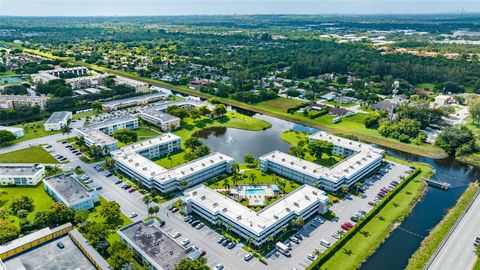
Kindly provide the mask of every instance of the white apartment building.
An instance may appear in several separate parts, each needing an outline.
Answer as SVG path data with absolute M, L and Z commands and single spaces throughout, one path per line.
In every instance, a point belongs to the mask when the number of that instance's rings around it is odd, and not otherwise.
M 84 67 L 75 67 L 71 68 L 62 68 L 51 70 L 44 70 L 40 71 L 36 74 L 31 74 L 31 78 L 34 83 L 46 83 L 49 81 L 60 78 L 60 75 L 66 73 L 71 73 L 80 76 L 84 75 L 88 73 L 88 69 Z
M 19 105 L 32 106 L 39 106 L 41 110 L 44 110 L 46 106 L 48 98 L 45 96 L 32 96 L 10 95 L 0 95 L 0 109 L 14 109 L 18 107 Z
M 95 189 L 88 189 L 82 184 L 78 181 L 76 174 L 62 174 L 54 176 L 43 179 L 44 187 L 46 191 L 55 201 L 64 203 L 66 206 L 75 210 L 88 210 L 94 208 L 94 203 L 99 201 L 99 195 Z
M 161 130 L 165 132 L 169 132 L 176 129 L 180 127 L 181 123 L 181 119 L 175 116 L 159 111 L 158 111 L 153 108 L 148 108 L 140 110 L 140 118 L 146 121 L 159 127 L 160 127 Z
M 326 132 L 321 131 L 310 136 L 309 140 L 322 140 L 330 142 L 334 145 L 333 154 L 344 158 L 343 160 L 331 167 L 325 167 L 312 162 L 301 159 L 279 151 L 274 151 L 259 158 L 260 164 L 260 168 L 264 171 L 271 171 L 277 174 L 299 182 L 311 185 L 317 185 L 325 190 L 333 192 L 339 190 L 342 185 L 352 186 L 357 181 L 380 165 L 383 158 L 384 151 L 367 144 L 336 136 Z
M 201 185 L 185 192 L 185 196 L 181 199 L 186 203 L 185 208 L 187 213 L 193 213 L 197 214 L 212 224 L 216 224 L 221 221 L 223 224 L 231 226 L 233 232 L 245 239 L 251 238 L 254 245 L 261 245 L 266 242 L 269 236 L 274 236 L 281 233 L 281 228 L 288 226 L 289 222 L 293 219 L 300 216 L 305 220 L 313 215 L 326 213 L 328 210 L 328 204 L 329 200 L 323 191 L 308 185 L 304 185 L 286 196 L 258 212 L 256 212 L 229 198 L 203 185 Z
M 146 83 L 139 81 L 123 77 L 119 76 L 116 76 L 113 80 L 116 85 L 123 85 L 128 86 L 134 88 L 137 93 L 144 93 L 149 91 L 149 85 Z
M 6 126 L 0 126 L 0 130 L 5 130 L 10 132 L 17 138 L 23 137 L 24 135 L 24 129 L 22 128 Z
M 0 186 L 13 185 L 36 185 L 43 179 L 45 169 L 42 165 L 34 164 L 0 164 Z
M 109 101 L 102 104 L 102 109 L 105 111 L 113 111 L 124 108 L 143 105 L 154 102 L 167 99 L 169 95 L 164 93 L 152 93 L 154 94 L 149 94 L 128 98 L 117 100 Z
M 137 129 L 139 126 L 138 119 L 134 117 L 125 116 L 121 116 L 103 120 L 103 121 L 91 124 L 85 127 L 75 129 L 76 135 L 84 138 L 85 144 L 89 147 L 95 145 L 99 147 L 105 151 L 103 152 L 110 152 L 118 149 L 117 145 L 118 141 L 110 136 L 116 131 L 122 129 Z
M 92 76 L 86 76 L 73 78 L 65 79 L 66 84 L 70 85 L 73 90 L 79 89 L 83 89 L 92 87 L 96 87 L 100 85 L 102 80 L 105 76 L 106 75 L 94 75 Z
M 46 131 L 48 131 L 61 130 L 63 127 L 68 125 L 68 121 L 72 119 L 72 112 L 66 111 L 60 111 L 58 112 L 54 112 L 44 124 L 44 127 Z
M 154 138 L 124 147 L 111 153 L 117 167 L 126 174 L 140 181 L 146 187 L 150 189 L 155 189 L 163 193 L 167 193 L 173 191 L 181 189 L 201 183 L 218 175 L 230 172 L 230 167 L 234 159 L 220 153 L 214 153 L 174 168 L 167 170 L 149 159 L 163 156 L 181 149 L 181 138 L 171 133 L 166 133 Z M 184 180 L 188 183 L 185 187 L 180 184 Z

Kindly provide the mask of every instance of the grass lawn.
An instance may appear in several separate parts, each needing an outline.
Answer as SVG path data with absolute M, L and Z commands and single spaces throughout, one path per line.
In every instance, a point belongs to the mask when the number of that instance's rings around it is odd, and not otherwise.
M 10 200 L 14 197 L 18 197 L 24 195 L 28 196 L 32 198 L 34 203 L 34 210 L 28 215 L 27 220 L 33 221 L 34 216 L 37 212 L 45 210 L 49 208 L 53 201 L 49 195 L 45 192 L 43 182 L 42 182 L 35 186 L 2 186 L 1 190 L 7 193 L 1 196 L 0 203 L 0 207 L 8 206 L 10 204 Z M 10 215 L 7 219 L 18 225 L 19 220 L 16 216 Z
M 478 258 L 478 256 L 475 264 L 473 268 L 473 270 L 480 270 L 480 260 Z
M 182 151 L 171 155 L 170 156 L 171 160 L 170 161 L 168 157 L 163 157 L 159 159 L 154 159 L 153 161 L 159 165 L 167 169 L 170 169 L 176 167 L 185 163 L 184 156 L 185 152 L 183 151 Z
M 83 112 L 82 113 L 74 114 L 72 115 L 72 119 L 81 119 L 81 118 L 94 116 L 102 113 L 101 111 L 93 110 L 89 111 Z
M 44 126 L 45 120 L 40 120 L 38 121 L 30 122 L 28 123 L 20 124 L 13 126 L 16 127 L 23 128 L 24 130 L 24 136 L 13 141 L 13 143 L 17 143 L 19 142 L 34 139 L 59 133 L 62 131 L 45 131 Z
M 144 140 L 155 137 L 160 135 L 161 133 L 157 131 L 147 127 L 140 127 L 140 128 L 133 130 L 136 134 L 137 132 L 138 140 L 139 141 Z
M 232 111 L 228 111 L 226 115 L 218 119 L 213 120 L 209 118 L 203 118 L 195 120 L 188 118 L 184 118 L 180 129 L 174 131 L 173 133 L 181 137 L 182 139 L 182 144 L 187 139 L 191 137 L 193 133 L 207 127 L 225 127 L 241 129 L 247 130 L 258 131 L 271 127 L 271 124 L 263 120 L 240 114 Z
M 266 107 L 267 108 L 271 108 L 275 110 L 279 110 L 285 112 L 290 108 L 297 106 L 305 102 L 300 100 L 280 97 L 275 99 L 261 102 L 256 104 L 258 106 Z
M 455 206 L 451 209 L 448 212 L 441 222 L 434 227 L 434 229 L 430 231 L 429 235 L 423 240 L 420 247 L 412 256 L 409 260 L 409 263 L 405 269 L 410 270 L 417 269 L 421 269 L 425 267 L 429 259 L 438 248 L 443 240 L 447 235 L 457 220 L 463 213 L 474 198 L 480 186 L 471 184 L 462 195 Z
M 55 164 L 60 163 L 47 151 L 41 146 L 35 146 L 33 147 L 27 148 L 2 154 L 0 156 L 0 163 L 34 163 Z
M 321 265 L 320 269 L 358 269 L 362 263 L 373 253 L 388 236 L 393 229 L 397 225 L 405 218 L 422 195 L 427 185 L 422 179 L 424 176 L 428 178 L 432 175 L 432 168 L 426 164 L 414 162 L 409 162 L 387 156 L 387 159 L 400 163 L 406 164 L 410 166 L 414 166 L 421 169 L 421 173 L 413 179 L 397 194 L 390 201 L 384 208 L 377 213 L 375 217 L 364 226 L 360 232 L 356 234 L 344 245 L 342 249 L 334 254 L 325 264 Z
M 342 158 L 338 156 L 333 155 L 323 154 L 321 159 L 318 159 L 313 156 L 306 150 L 306 153 L 303 159 L 316 163 L 322 166 L 329 167 L 330 167 L 336 164 L 342 160 Z M 301 141 L 307 140 L 308 142 L 308 138 L 310 134 L 304 132 L 294 131 L 287 131 L 281 134 L 281 138 L 292 145 L 296 145 Z

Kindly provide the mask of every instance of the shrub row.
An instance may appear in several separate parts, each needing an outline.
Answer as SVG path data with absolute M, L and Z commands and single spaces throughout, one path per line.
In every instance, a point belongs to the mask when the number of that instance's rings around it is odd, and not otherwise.
M 359 231 L 371 220 L 376 216 L 379 211 L 385 207 L 392 197 L 393 197 L 397 194 L 413 179 L 421 173 L 421 169 L 415 169 L 415 171 L 413 172 L 406 178 L 394 189 L 378 204 L 360 221 L 355 225 L 353 229 L 344 234 L 342 238 L 336 242 L 329 248 L 310 265 L 305 269 L 319 270 L 321 266 L 327 261 L 339 250 Z

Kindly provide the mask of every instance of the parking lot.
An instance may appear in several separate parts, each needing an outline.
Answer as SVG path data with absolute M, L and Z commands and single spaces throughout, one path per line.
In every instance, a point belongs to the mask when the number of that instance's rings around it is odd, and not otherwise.
M 336 214 L 336 218 L 330 221 L 326 221 L 322 224 L 314 219 L 304 225 L 300 232 L 304 239 L 299 244 L 291 243 L 292 247 L 291 256 L 289 258 L 275 252 L 267 260 L 270 265 L 274 265 L 283 269 L 291 268 L 304 269 L 313 261 L 307 257 L 309 253 L 313 255 L 315 249 L 320 249 L 318 250 L 323 251 L 327 248 L 319 243 L 323 239 L 332 244 L 338 240 L 331 235 L 341 229 L 341 225 L 345 222 L 355 223 L 350 218 L 360 210 L 367 212 L 371 210 L 374 206 L 368 205 L 369 201 L 373 201 L 378 192 L 384 187 L 388 186 L 392 180 L 400 181 L 400 177 L 404 177 L 408 175 L 411 170 L 409 167 L 396 163 L 389 163 L 389 169 L 370 179 L 371 185 L 366 189 L 364 198 L 357 196 L 347 196 L 338 203 L 334 204 L 330 209 Z M 290 240 L 285 242 L 289 244 Z
M 60 238 L 40 246 L 4 262 L 6 269 L 46 270 L 73 269 L 90 270 L 94 270 L 96 269 L 87 258 L 68 236 L 64 236 Z M 56 245 L 61 242 L 65 247 L 61 248 Z

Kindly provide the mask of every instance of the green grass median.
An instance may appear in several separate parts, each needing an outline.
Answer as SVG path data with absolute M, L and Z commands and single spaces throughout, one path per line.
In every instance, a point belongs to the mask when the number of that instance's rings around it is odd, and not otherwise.
M 479 186 L 475 184 L 471 184 L 462 195 L 455 206 L 449 210 L 441 222 L 436 225 L 433 230 L 431 230 L 429 234 L 422 242 L 419 249 L 415 252 L 409 260 L 406 270 L 423 269 L 426 265 L 431 257 L 435 252 L 448 234 L 457 220 L 464 212 L 475 197 L 479 189 Z

